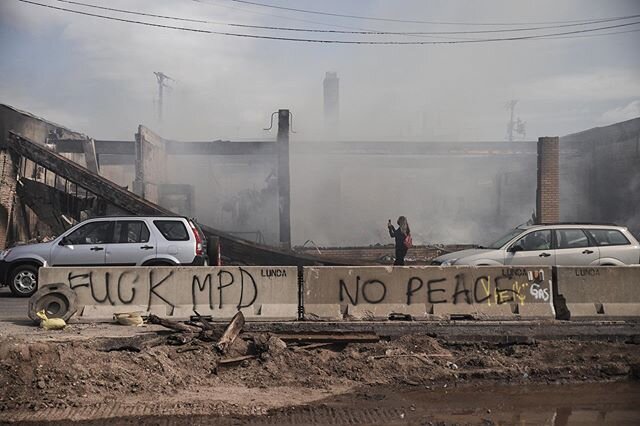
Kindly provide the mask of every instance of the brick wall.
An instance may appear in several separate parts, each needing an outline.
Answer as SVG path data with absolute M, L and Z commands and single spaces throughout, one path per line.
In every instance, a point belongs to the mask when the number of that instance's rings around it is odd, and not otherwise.
M 559 137 L 541 137 L 538 141 L 538 156 L 537 179 L 536 206 L 537 223 L 552 223 L 559 222 L 560 218 L 560 195 L 559 172 Z

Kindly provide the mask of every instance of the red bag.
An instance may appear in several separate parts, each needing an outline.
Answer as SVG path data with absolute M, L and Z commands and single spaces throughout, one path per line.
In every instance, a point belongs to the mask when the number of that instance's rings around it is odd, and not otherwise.
M 405 236 L 404 242 L 404 246 L 408 249 L 409 249 L 413 246 L 412 239 L 411 235 L 409 234 Z

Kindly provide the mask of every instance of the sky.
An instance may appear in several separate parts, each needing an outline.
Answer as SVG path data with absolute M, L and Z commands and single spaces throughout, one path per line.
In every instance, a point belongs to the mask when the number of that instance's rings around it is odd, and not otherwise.
M 284 107 L 293 111 L 294 140 L 321 140 L 328 136 L 323 116 L 322 81 L 327 70 L 337 72 L 340 79 L 340 123 L 337 138 L 346 140 L 505 141 L 509 113 L 505 104 L 512 99 L 518 100 L 514 114 L 526 123 L 526 134 L 517 137 L 533 141 L 541 136 L 559 136 L 640 116 L 640 31 L 606 36 L 445 45 L 348 45 L 289 42 L 177 31 L 109 21 L 45 8 L 12 0 L 0 0 L 0 101 L 99 139 L 132 139 L 139 123 L 175 140 L 253 139 L 273 138 L 275 133 L 264 131 L 272 112 Z M 265 4 L 369 17 L 437 22 L 518 23 L 513 29 L 537 22 L 584 20 L 640 14 L 640 0 L 437 1 L 429 0 L 261 0 Z M 363 20 L 286 11 L 226 0 L 88 0 L 84 3 L 148 13 L 228 23 L 326 29 L 342 27 L 392 31 L 461 31 L 503 28 L 494 26 L 471 26 Z M 189 23 L 89 9 L 55 0 L 33 0 L 45 4 L 140 21 L 234 33 L 348 40 L 440 40 L 444 38 L 297 33 L 239 28 L 215 24 Z M 173 79 L 164 97 L 164 121 L 157 120 L 157 85 L 153 71 L 161 71 Z M 497 34 L 449 35 L 458 38 L 488 38 Z M 554 32 L 594 27 L 586 26 L 544 30 Z M 609 31 L 640 29 L 639 24 Z

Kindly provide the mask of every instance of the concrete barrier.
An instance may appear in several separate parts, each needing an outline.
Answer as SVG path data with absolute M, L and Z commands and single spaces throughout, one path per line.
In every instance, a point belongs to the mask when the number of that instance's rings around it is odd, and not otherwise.
M 69 286 L 76 294 L 77 316 L 84 319 L 111 319 L 114 313 L 138 311 L 175 319 L 188 319 L 196 311 L 202 315 L 210 315 L 215 319 L 229 319 L 240 309 L 248 320 L 296 320 L 298 315 L 298 276 L 296 267 L 50 267 L 39 269 L 39 285 L 60 284 Z
M 409 315 L 414 319 L 452 318 L 469 316 L 480 319 L 555 318 L 551 280 L 551 267 L 427 267 L 304 267 L 303 304 L 306 318 L 347 319 L 385 319 L 396 314 Z
M 578 319 L 640 317 L 640 266 L 602 266 L 600 267 L 556 267 L 554 271 L 558 300 L 563 298 L 572 319 Z

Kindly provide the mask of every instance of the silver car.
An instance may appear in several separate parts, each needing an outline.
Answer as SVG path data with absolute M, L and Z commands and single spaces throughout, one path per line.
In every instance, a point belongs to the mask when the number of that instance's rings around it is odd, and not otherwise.
M 431 260 L 433 265 L 472 265 L 476 266 L 513 265 L 576 266 L 586 265 L 603 266 L 628 265 L 640 263 L 640 245 L 626 227 L 610 225 L 556 224 L 552 225 L 544 225 L 524 226 L 513 229 L 493 243 L 476 248 L 447 254 Z
M 37 289 L 38 268 L 44 266 L 135 266 L 207 265 L 206 239 L 196 222 L 184 217 L 155 216 L 151 217 L 103 217 L 90 219 L 76 225 L 53 240 L 45 243 L 17 246 L 0 252 L 0 283 L 9 286 L 13 294 L 26 297 L 32 295 Z

